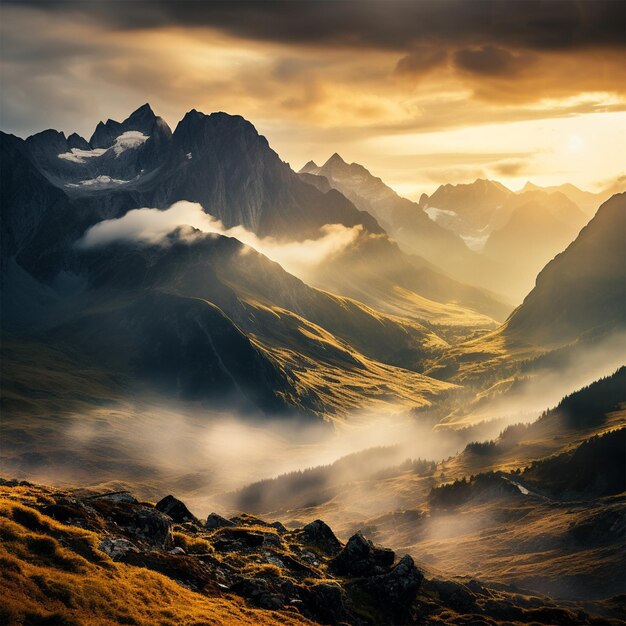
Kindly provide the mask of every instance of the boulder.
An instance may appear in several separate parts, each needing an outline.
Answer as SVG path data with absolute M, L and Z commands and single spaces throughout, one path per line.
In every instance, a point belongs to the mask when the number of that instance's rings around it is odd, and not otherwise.
M 372 576 L 384 573 L 393 563 L 395 555 L 392 550 L 375 546 L 360 533 L 355 533 L 345 546 L 329 563 L 329 568 L 335 573 L 346 576 Z
M 136 546 L 128 540 L 123 538 L 105 537 L 99 544 L 99 549 L 114 560 L 124 557 L 128 552 L 133 551 L 138 552 Z
M 205 528 L 212 530 L 219 528 L 228 527 L 234 527 L 235 523 L 223 517 L 216 513 L 211 513 L 207 518 L 205 524 Z
M 136 507 L 132 509 L 132 514 L 127 519 L 126 530 L 142 539 L 148 543 L 156 547 L 167 548 L 172 544 L 172 537 L 171 528 L 172 522 L 170 518 L 155 509 L 146 507 Z
M 345 593 L 338 585 L 327 583 L 320 583 L 302 588 L 300 592 L 300 597 L 302 604 L 302 611 L 306 617 L 314 621 L 324 624 L 336 624 L 345 620 L 347 616 L 345 605 Z
M 247 599 L 254 605 L 264 609 L 275 610 L 281 609 L 285 603 L 285 597 L 281 594 L 275 593 L 268 581 L 262 578 L 251 577 L 253 578 L 243 578 L 232 586 L 230 590 Z
M 197 521 L 197 519 L 189 510 L 183 502 L 171 495 L 168 495 L 156 504 L 156 509 L 170 516 L 174 522 L 178 523 L 191 522 Z
M 275 521 L 270 524 L 270 526 L 274 528 L 281 534 L 288 532 L 287 528 L 279 521 Z
M 154 547 L 161 548 L 169 548 L 172 544 L 172 519 L 151 506 L 122 502 L 98 499 L 93 499 L 90 503 L 97 513 L 108 523 L 114 524 L 133 540 L 140 540 Z
M 266 536 L 261 533 L 243 528 L 226 528 L 221 530 L 212 537 L 212 544 L 215 550 L 222 552 L 237 551 L 258 548 L 264 544 Z
M 129 503 L 138 503 L 137 499 L 128 491 L 120 491 L 116 492 L 112 492 L 89 497 L 84 500 L 98 499 L 112 502 Z
M 324 522 L 318 519 L 306 525 L 302 530 L 303 542 L 314 547 L 328 555 L 335 556 L 341 549 L 341 544 L 334 534 L 330 527 Z
M 454 581 L 438 580 L 432 580 L 431 585 L 445 604 L 460 613 L 472 613 L 477 611 L 478 607 L 475 594 L 466 585 Z
M 378 614 L 381 623 L 399 624 L 404 623 L 408 620 L 412 606 L 424 578 L 423 574 L 416 567 L 413 560 L 409 555 L 404 555 L 398 564 L 386 573 L 358 580 L 348 585 L 351 594 L 361 598 L 366 595 L 370 604 Z

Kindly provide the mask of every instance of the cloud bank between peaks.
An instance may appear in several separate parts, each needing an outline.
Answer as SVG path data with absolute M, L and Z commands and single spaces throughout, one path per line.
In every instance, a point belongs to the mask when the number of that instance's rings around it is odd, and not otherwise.
M 272 238 L 261 238 L 241 225 L 227 229 L 221 221 L 206 213 L 200 204 L 187 201 L 178 201 L 165 210 L 153 208 L 142 208 L 131 210 L 121 217 L 102 221 L 89 228 L 77 243 L 79 248 L 86 249 L 105 246 L 117 242 L 136 242 L 152 245 L 165 243 L 168 235 L 178 228 L 189 227 L 194 230 L 185 234 L 190 240 L 202 233 L 211 233 L 235 238 L 276 262 L 289 272 L 297 275 L 313 268 L 332 256 L 342 251 L 357 239 L 362 230 L 360 225 L 349 227 L 339 224 L 328 224 L 322 227 L 318 238 L 299 241 L 278 241 Z

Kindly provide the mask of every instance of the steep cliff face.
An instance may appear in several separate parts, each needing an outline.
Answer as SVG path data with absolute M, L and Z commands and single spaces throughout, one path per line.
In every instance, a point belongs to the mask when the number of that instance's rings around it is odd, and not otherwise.
M 17 137 L 0 132 L 0 168 L 2 172 L 0 179 L 0 199 L 2 204 L 1 227 L 2 244 L 1 249 L 2 273 L 5 273 L 9 258 L 19 254 L 32 243 L 44 222 L 56 215 L 65 215 L 70 209 L 69 200 L 63 192 L 49 183 L 28 158 L 28 150 L 24 142 Z
M 219 113 L 206 115 L 193 110 L 186 115 L 174 131 L 173 152 L 174 162 L 157 193 L 157 203 L 182 199 L 200 202 L 207 212 L 219 218 L 227 227 L 242 225 L 260 235 L 295 239 L 319 235 L 319 228 L 325 224 L 338 223 L 348 226 L 363 224 L 368 231 L 378 233 L 383 232 L 372 217 L 357 210 L 345 197 L 332 191 L 323 193 L 300 180 L 287 164 L 271 149 L 265 137 L 259 135 L 253 125 L 242 117 Z

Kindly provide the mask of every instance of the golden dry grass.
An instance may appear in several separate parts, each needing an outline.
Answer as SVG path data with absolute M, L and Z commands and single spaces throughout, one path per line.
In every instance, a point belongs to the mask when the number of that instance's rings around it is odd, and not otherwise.
M 184 549 L 187 554 L 203 554 L 212 553 L 213 549 L 209 542 L 202 538 L 198 537 L 191 537 L 182 533 L 177 532 L 173 532 L 173 540 L 174 546 Z
M 240 599 L 228 595 L 208 597 L 188 590 L 162 575 L 146 569 L 113 562 L 97 548 L 100 538 L 96 533 L 59 523 L 29 507 L 28 502 L 37 497 L 33 490 L 25 487 L 0 490 L 0 582 L 2 600 L 0 607 L 0 623 L 10 626 L 44 624 L 55 626 L 128 624 L 151 626 L 268 624 L 294 625 L 310 623 L 299 615 L 247 608 Z

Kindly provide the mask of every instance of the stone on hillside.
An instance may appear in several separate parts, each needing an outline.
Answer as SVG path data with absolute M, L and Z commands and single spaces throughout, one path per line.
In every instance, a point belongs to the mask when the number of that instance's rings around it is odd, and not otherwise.
M 183 502 L 171 495 L 169 495 L 160 500 L 156 505 L 156 509 L 170 516 L 174 522 L 179 523 L 198 521 L 197 519 L 189 510 Z
M 398 564 L 386 573 L 359 580 L 348 585 L 351 591 L 356 593 L 358 597 L 368 596 L 369 602 L 375 609 L 384 623 L 405 623 L 409 617 L 411 608 L 424 578 L 423 574 L 416 567 L 413 560 L 409 555 L 404 555 Z
M 345 595 L 344 591 L 338 585 L 329 583 L 318 583 L 301 589 L 300 594 L 303 606 L 303 611 L 306 617 L 315 621 L 325 624 L 336 624 L 346 619 Z
M 205 528 L 211 530 L 219 528 L 228 527 L 234 527 L 235 523 L 223 517 L 216 513 L 211 513 L 207 518 L 205 524 Z
M 395 555 L 392 550 L 376 547 L 360 533 L 355 533 L 345 546 L 330 563 L 330 569 L 338 574 L 348 576 L 371 576 L 384 573 L 393 563 Z
M 230 588 L 231 590 L 247 599 L 255 605 L 261 608 L 272 610 L 279 610 L 285 605 L 285 599 L 283 595 L 275 593 L 268 581 L 262 578 L 243 578 Z
M 133 510 L 126 528 L 131 533 L 141 538 L 156 547 L 167 547 L 171 545 L 172 541 L 171 527 L 172 523 L 170 518 L 155 509 L 144 507 L 138 507 Z
M 128 540 L 123 538 L 106 537 L 99 543 L 99 549 L 114 560 L 120 559 L 120 558 L 125 556 L 129 551 L 138 551 L 135 545 Z
M 341 549 L 341 544 L 334 534 L 330 527 L 324 522 L 318 519 L 308 524 L 302 529 L 304 542 L 317 548 L 328 555 L 336 555 Z
M 94 499 L 106 500 L 107 501 L 125 503 L 138 503 L 137 499 L 128 491 L 122 491 L 118 492 L 107 493 L 91 497 Z
M 270 524 L 270 526 L 274 528 L 281 534 L 288 532 L 287 528 L 279 521 L 275 521 Z

